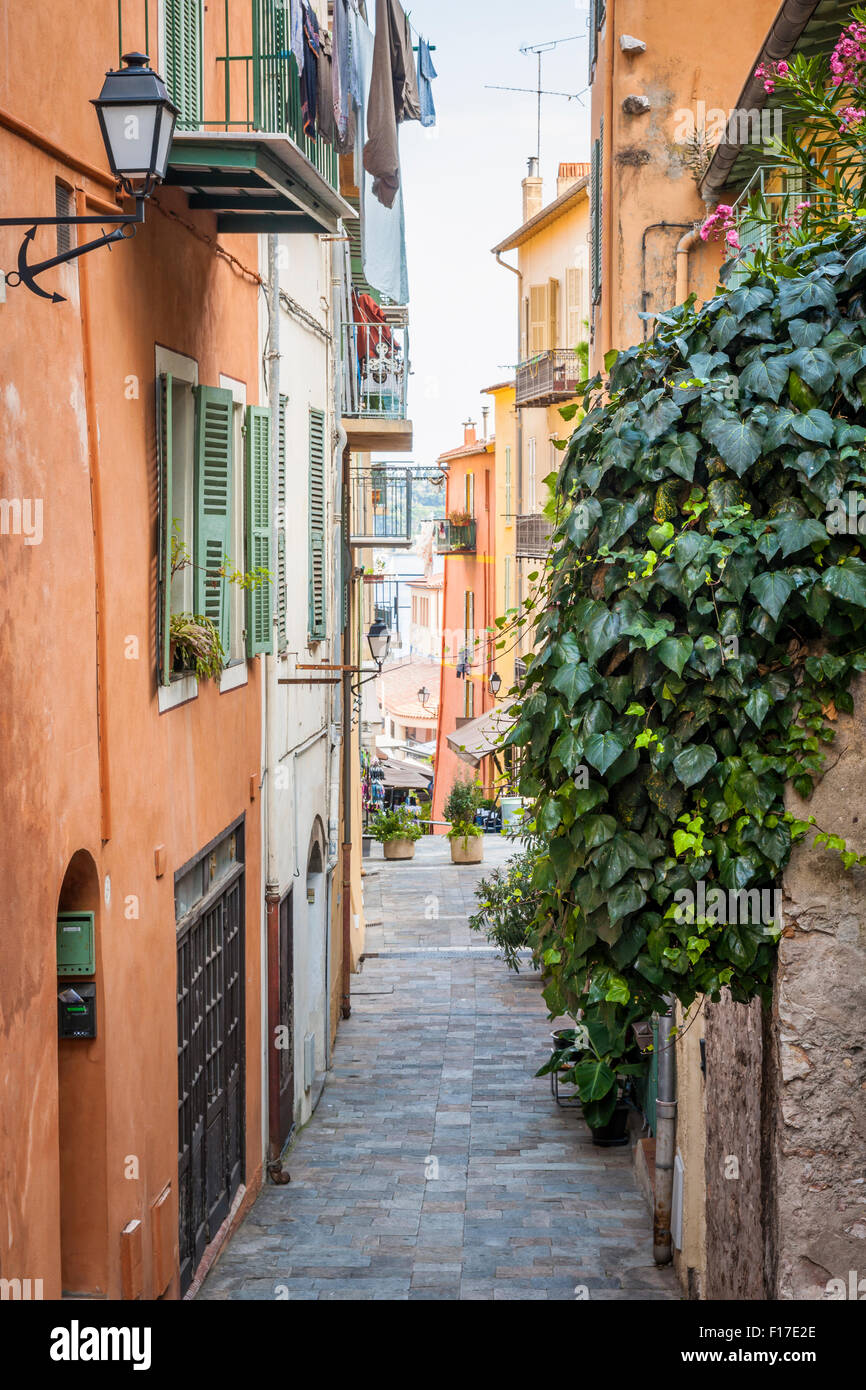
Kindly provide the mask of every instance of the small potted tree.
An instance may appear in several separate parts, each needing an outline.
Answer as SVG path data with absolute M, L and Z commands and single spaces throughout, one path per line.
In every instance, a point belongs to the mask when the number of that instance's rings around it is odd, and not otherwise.
M 368 825 L 368 833 L 371 838 L 383 844 L 384 857 L 389 860 L 414 859 L 415 843 L 422 835 L 422 828 L 405 807 L 401 806 L 389 811 L 381 811 Z
M 451 850 L 452 864 L 475 864 L 483 861 L 483 831 L 475 823 L 475 817 L 481 801 L 482 791 L 477 781 L 466 779 L 456 779 L 443 808 L 444 817 L 452 824 L 448 834 Z

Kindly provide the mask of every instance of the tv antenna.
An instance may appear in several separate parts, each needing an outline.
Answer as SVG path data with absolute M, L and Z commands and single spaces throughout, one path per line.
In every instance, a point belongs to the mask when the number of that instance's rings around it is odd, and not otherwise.
M 520 52 L 525 55 L 535 54 L 537 58 L 537 86 L 533 88 L 514 87 L 495 84 L 485 84 L 487 90 L 503 90 L 533 94 L 537 99 L 537 158 L 540 164 L 541 150 L 542 99 L 545 95 L 563 97 L 569 100 L 577 99 L 583 105 L 582 98 L 590 87 L 586 87 L 579 92 L 564 92 L 544 89 L 542 83 L 542 61 L 545 54 L 564 44 L 584 39 L 587 35 L 582 34 L 536 45 L 521 45 Z

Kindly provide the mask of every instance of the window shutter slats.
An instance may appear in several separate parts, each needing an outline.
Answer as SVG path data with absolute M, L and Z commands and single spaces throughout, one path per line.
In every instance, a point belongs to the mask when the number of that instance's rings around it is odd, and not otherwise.
M 558 312 L 559 280 L 552 277 L 548 281 L 547 322 L 547 349 L 554 350 L 558 345 Z
M 202 123 L 202 0 L 164 0 L 164 31 L 166 51 L 163 66 L 166 84 L 173 101 L 179 107 L 178 130 L 199 129 Z
M 159 684 L 169 686 L 171 674 L 170 649 L 171 587 L 172 574 L 171 551 L 172 521 L 172 378 L 170 374 L 160 374 L 157 383 L 157 432 L 159 477 L 158 488 L 158 520 L 159 554 L 157 628 L 157 659 Z
M 311 409 L 309 415 L 310 468 L 309 479 L 309 551 L 310 569 L 309 592 L 309 637 L 321 641 L 326 635 L 326 580 L 325 547 L 326 506 L 325 489 L 325 416 L 323 411 Z
M 218 629 L 223 646 L 228 649 L 229 627 L 228 585 L 222 572 L 231 543 L 232 491 L 233 396 L 230 390 L 206 386 L 194 387 L 196 402 L 195 433 L 195 453 L 196 469 L 195 604 L 196 612 L 208 617 Z
M 278 651 L 284 651 L 287 646 L 286 624 L 287 618 L 286 516 L 286 420 L 287 396 L 281 396 L 279 418 L 277 499 L 277 647 Z
M 584 271 L 582 267 L 568 267 L 566 274 L 566 346 L 570 349 L 575 349 L 578 343 L 584 340 L 586 335 L 585 324 L 586 314 L 584 310 Z
M 602 169 L 603 123 L 602 117 L 599 138 L 593 142 L 591 164 L 591 250 L 592 300 L 593 304 L 598 303 L 601 295 L 602 235 Z
M 249 407 L 247 411 L 246 450 L 246 535 L 247 569 L 252 570 L 261 568 L 271 572 L 270 435 L 271 415 L 269 408 Z M 247 655 L 251 657 L 261 653 L 269 654 L 273 651 L 271 579 L 247 592 L 247 628 L 246 641 Z
M 546 339 L 549 328 L 549 285 L 530 285 L 529 302 L 529 357 L 545 352 L 547 345 Z

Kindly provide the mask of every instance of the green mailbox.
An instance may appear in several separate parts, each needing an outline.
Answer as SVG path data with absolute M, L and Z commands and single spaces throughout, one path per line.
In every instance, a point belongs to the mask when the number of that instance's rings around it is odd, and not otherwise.
M 83 911 L 66 911 L 58 913 L 57 926 L 57 968 L 59 976 L 92 976 L 95 972 L 94 931 L 94 913 Z

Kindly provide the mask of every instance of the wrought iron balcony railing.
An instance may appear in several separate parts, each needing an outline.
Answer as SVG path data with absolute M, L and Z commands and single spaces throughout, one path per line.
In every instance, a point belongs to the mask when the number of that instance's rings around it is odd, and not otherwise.
M 408 547 L 412 544 L 411 473 L 407 468 L 379 465 L 353 467 L 351 471 L 351 511 L 350 544 L 356 547 Z
M 515 554 L 517 558 L 542 559 L 546 557 L 549 549 L 553 529 L 551 523 L 542 515 L 536 513 L 515 516 Z
M 541 407 L 570 400 L 577 394 L 578 385 L 586 376 L 583 359 L 574 349 L 552 349 L 518 364 L 516 375 L 516 391 L 515 402 L 518 407 L 525 406 Z
M 473 553 L 476 549 L 476 538 L 477 524 L 475 519 L 458 523 L 442 518 L 434 521 L 433 539 L 436 553 L 445 554 Z
M 343 415 L 347 417 L 400 420 L 406 420 L 409 365 L 408 329 L 406 325 L 387 321 L 388 311 L 382 311 L 382 320 L 354 320 L 343 325 L 342 340 Z

